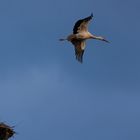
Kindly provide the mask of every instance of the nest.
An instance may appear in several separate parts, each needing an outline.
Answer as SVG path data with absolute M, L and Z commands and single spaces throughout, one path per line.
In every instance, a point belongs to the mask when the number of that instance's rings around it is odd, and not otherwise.
M 4 123 L 0 123 L 0 140 L 7 140 L 15 134 L 15 131 L 12 129 L 14 128 L 7 125 Z

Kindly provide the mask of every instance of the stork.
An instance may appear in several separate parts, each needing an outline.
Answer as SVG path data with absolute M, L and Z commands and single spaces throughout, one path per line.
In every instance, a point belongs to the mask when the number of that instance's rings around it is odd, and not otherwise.
M 82 63 L 83 61 L 83 56 L 85 48 L 85 43 L 87 39 L 94 39 L 104 41 L 109 43 L 109 41 L 107 41 L 104 37 L 100 36 L 96 36 L 92 34 L 88 31 L 88 25 L 92 18 L 93 18 L 93 14 L 91 14 L 91 15 L 83 19 L 78 20 L 75 24 L 73 28 L 73 34 L 71 34 L 67 37 L 64 39 L 60 39 L 60 41 L 65 41 L 65 40 L 69 41 L 74 45 L 75 51 L 75 55 L 77 60 Z

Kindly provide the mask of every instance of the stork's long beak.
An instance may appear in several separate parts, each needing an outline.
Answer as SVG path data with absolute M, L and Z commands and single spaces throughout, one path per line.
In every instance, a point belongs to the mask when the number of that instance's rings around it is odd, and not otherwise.
M 111 43 L 107 40 L 105 39 L 101 40 L 104 41 L 108 43 Z

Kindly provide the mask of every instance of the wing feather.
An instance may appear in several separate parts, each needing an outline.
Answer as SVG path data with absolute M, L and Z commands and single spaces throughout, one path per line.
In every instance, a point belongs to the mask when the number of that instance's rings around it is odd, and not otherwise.
M 88 24 L 91 19 L 92 19 L 93 15 L 92 13 L 91 15 L 83 19 L 78 20 L 75 24 L 73 30 L 73 34 L 76 34 L 83 31 L 87 31 L 88 29 Z
M 73 40 L 71 41 L 74 46 L 75 50 L 75 55 L 77 60 L 82 63 L 83 61 L 83 56 L 85 48 L 85 41 L 83 40 Z

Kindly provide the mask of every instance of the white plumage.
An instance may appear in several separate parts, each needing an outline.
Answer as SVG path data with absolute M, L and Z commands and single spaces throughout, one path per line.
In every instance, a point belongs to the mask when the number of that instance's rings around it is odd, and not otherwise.
M 78 20 L 75 24 L 73 30 L 73 34 L 69 35 L 66 39 L 60 39 L 60 41 L 64 41 L 65 40 L 69 41 L 73 44 L 75 48 L 75 52 L 76 58 L 78 61 L 82 63 L 83 61 L 83 56 L 85 48 L 85 41 L 88 39 L 95 39 L 103 41 L 108 42 L 106 39 L 100 36 L 96 36 L 92 34 L 88 31 L 88 25 L 90 21 L 93 17 L 93 14 L 91 14 L 91 15 L 83 19 Z

